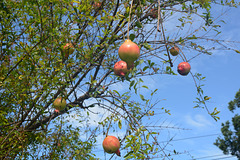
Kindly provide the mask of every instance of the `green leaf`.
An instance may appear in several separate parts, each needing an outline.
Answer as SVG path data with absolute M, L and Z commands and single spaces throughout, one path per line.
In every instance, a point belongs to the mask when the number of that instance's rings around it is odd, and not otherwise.
M 121 14 L 118 14 L 119 17 L 124 18 L 125 18 L 125 16 Z
M 176 150 L 172 151 L 175 153 L 173 154 L 177 154 Z
M 150 66 L 145 66 L 143 69 L 143 71 L 147 70 L 149 67 Z
M 148 89 L 149 89 L 147 86 L 143 85 L 142 87 Z
M 139 152 L 140 146 L 140 144 L 138 143 L 135 148 L 135 151 L 138 152 Z
M 129 155 L 135 152 L 131 151 L 127 153 L 124 157 L 125 158 L 127 158 L 129 156 L 131 156 Z
M 139 64 L 142 64 L 144 61 L 144 59 L 140 59 L 142 60 L 139 60 Z
M 145 100 L 143 95 L 141 94 L 140 93 L 140 98 L 144 101 Z
M 130 34 L 130 36 L 129 37 L 132 42 L 135 38 L 135 35 L 134 34 Z
M 204 100 L 208 100 L 212 98 L 210 97 L 206 96 L 205 95 Z
M 152 97 L 154 93 L 157 92 L 158 89 L 155 89 L 151 94 Z
M 144 43 L 142 44 L 143 46 L 144 47 L 148 50 L 153 49 L 150 47 L 152 46 L 147 43 Z
M 198 38 L 194 35 L 191 37 L 187 37 L 187 39 L 196 39 Z
M 235 50 L 236 53 L 240 53 L 240 51 L 239 50 Z
M 142 28 L 142 26 L 140 22 L 138 21 L 137 20 L 136 25 L 138 28 Z
M 135 80 L 131 81 L 130 85 L 129 89 L 130 88 L 134 85 L 135 81 L 133 81 Z
M 146 136 L 146 139 L 148 142 L 150 134 L 149 132 Z
M 118 122 L 118 125 L 119 129 L 122 129 L 122 124 L 120 119 Z
M 118 96 L 120 96 L 119 92 L 117 90 L 113 90 L 114 92 L 118 94 Z

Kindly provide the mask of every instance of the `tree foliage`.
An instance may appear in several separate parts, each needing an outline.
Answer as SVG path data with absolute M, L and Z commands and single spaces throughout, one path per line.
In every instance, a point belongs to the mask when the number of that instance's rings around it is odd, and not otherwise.
M 222 127 L 221 130 L 223 137 L 218 137 L 214 145 L 218 146 L 223 152 L 225 154 L 229 154 L 234 155 L 238 157 L 239 160 L 240 158 L 240 115 L 236 113 L 234 117 L 232 117 L 232 122 L 231 124 L 228 120 L 224 123 L 222 123 Z M 234 100 L 229 102 L 228 107 L 231 112 L 233 112 L 239 108 L 240 108 L 240 89 L 236 94 Z
M 122 129 L 126 134 L 118 136 L 125 151 L 124 159 L 145 159 L 153 156 L 166 157 L 172 154 L 176 154 L 176 150 L 167 152 L 158 142 L 159 135 L 156 131 L 145 126 L 144 118 L 154 116 L 153 108 L 159 105 L 153 98 L 158 89 L 150 89 L 144 82 L 142 77 L 163 74 L 176 75 L 172 69 L 175 60 L 169 53 L 169 48 L 175 45 L 179 47 L 180 53 L 176 60 L 189 62 L 203 54 L 210 54 L 213 49 L 222 49 L 239 51 L 235 48 L 231 48 L 229 44 L 234 42 L 219 39 L 221 21 L 213 18 L 210 7 L 215 5 L 233 7 L 239 5 L 232 1 L 219 2 L 204 0 L 195 1 L 181 0 L 174 1 L 170 0 L 161 1 L 149 0 L 104 0 L 100 1 L 82 0 L 38 0 L 34 1 L 20 0 L 5 0 L 0 2 L 0 131 L 0 159 L 28 158 L 43 159 L 97 159 L 92 151 L 96 144 L 98 135 L 116 134 Z M 141 58 L 135 62 L 134 67 L 125 77 L 118 77 L 113 74 L 113 66 L 119 60 L 118 49 L 125 39 L 132 39 L 141 49 Z M 206 104 L 210 98 L 204 94 L 199 82 L 205 78 L 197 73 L 194 77 L 191 72 L 196 85 L 198 95 L 196 107 L 206 108 L 209 114 L 216 119 L 217 110 L 209 111 Z M 67 107 L 62 111 L 58 113 L 51 107 L 56 97 L 64 97 L 67 101 Z M 65 52 L 63 47 L 67 43 L 71 43 L 74 47 L 74 52 L 70 54 Z M 166 22 L 174 16 L 174 26 L 169 26 Z M 97 122 L 93 124 L 91 115 L 98 117 Z M 97 112 L 100 107 L 104 112 Z M 162 112 L 170 112 L 162 108 Z M 118 86 L 123 84 L 123 90 Z M 190 51 L 194 53 L 185 54 Z M 143 89 L 148 92 L 143 93 Z

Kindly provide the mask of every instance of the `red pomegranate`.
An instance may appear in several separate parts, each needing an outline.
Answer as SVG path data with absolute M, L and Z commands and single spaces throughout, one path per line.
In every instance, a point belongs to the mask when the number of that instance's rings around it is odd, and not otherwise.
M 128 63 L 128 64 L 132 64 L 133 62 L 139 58 L 140 54 L 140 50 L 137 44 L 136 44 L 129 39 L 127 39 L 120 47 L 118 51 L 120 59 Z
M 158 13 L 157 9 L 151 9 L 150 12 L 150 17 L 154 19 L 157 18 L 158 14 Z
M 93 7 L 96 9 L 101 7 L 102 3 L 100 2 L 94 2 Z
M 170 51 L 171 55 L 173 56 L 177 56 L 179 53 L 179 48 L 176 46 L 175 46 L 171 48 Z
M 58 112 L 64 110 L 66 106 L 66 100 L 64 98 L 60 97 L 58 97 L 58 99 L 57 97 L 53 103 L 53 107 L 55 108 L 55 112 Z
M 126 62 L 121 60 L 121 61 L 116 62 L 114 66 L 114 73 L 118 76 L 125 76 L 126 74 L 129 70 L 130 69 L 134 67 L 134 64 L 132 63 L 128 65 Z
M 179 62 L 178 69 L 177 70 L 180 75 L 186 76 L 190 71 L 191 67 L 189 63 L 187 62 L 181 62 L 180 64 Z
M 73 47 L 72 43 L 66 43 L 64 47 L 63 46 L 63 51 L 65 55 L 66 58 L 68 58 L 68 56 L 74 52 L 74 45 Z
M 110 153 L 110 154 L 115 153 L 119 156 L 120 156 L 120 152 L 119 150 L 120 146 L 120 142 L 119 142 L 118 138 L 117 138 L 114 136 L 107 136 L 104 140 L 102 144 L 103 147 L 105 152 Z

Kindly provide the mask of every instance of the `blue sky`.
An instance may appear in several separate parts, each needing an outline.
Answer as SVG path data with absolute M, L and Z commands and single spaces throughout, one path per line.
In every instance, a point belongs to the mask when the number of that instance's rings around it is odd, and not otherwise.
M 177 127 L 185 129 L 169 129 L 161 130 L 160 133 L 159 140 L 163 142 L 169 140 L 169 138 L 174 137 L 173 141 L 168 145 L 167 149 L 174 149 L 178 152 L 185 152 L 185 154 L 176 155 L 172 157 L 173 159 L 186 160 L 194 158 L 207 160 L 214 159 L 222 159 L 226 157 L 233 160 L 238 158 L 231 157 L 231 155 L 226 156 L 215 146 L 213 144 L 218 135 L 221 135 L 220 129 L 221 127 L 221 123 L 231 119 L 234 114 L 227 110 L 228 102 L 232 100 L 240 87 L 239 78 L 240 80 L 240 55 L 232 51 L 221 50 L 217 50 L 210 56 L 206 55 L 202 55 L 190 61 L 193 73 L 197 72 L 202 74 L 207 77 L 204 82 L 205 86 L 203 88 L 206 95 L 212 97 L 208 105 L 209 109 L 212 110 L 215 106 L 221 111 L 219 115 L 221 119 L 217 122 L 207 114 L 206 109 L 193 109 L 196 95 L 196 89 L 192 77 L 189 75 L 185 77 L 179 75 L 175 76 L 163 75 L 156 75 L 146 79 L 153 88 L 159 88 L 158 92 L 155 96 L 165 100 L 161 101 L 158 105 L 170 110 L 171 115 L 161 114 L 155 117 L 155 122 L 159 123 L 159 125 L 164 125 Z M 239 32 L 240 24 L 239 20 L 240 10 L 233 8 L 223 16 L 226 23 L 225 25 L 221 27 L 223 34 L 221 38 L 227 40 L 238 40 L 240 36 Z M 101 148 L 101 138 L 100 138 L 99 147 L 96 151 L 97 156 L 108 159 L 111 155 L 104 154 L 103 150 Z M 240 49 L 239 44 L 236 44 L 236 48 Z M 177 73 L 175 63 L 174 70 Z M 121 84 L 117 87 L 121 88 Z
M 197 94 L 194 82 L 190 74 L 188 76 L 172 75 L 155 75 L 147 78 L 143 78 L 148 86 L 152 89 L 158 88 L 158 92 L 155 96 L 155 99 L 161 100 L 155 109 L 156 113 L 162 112 L 159 108 L 164 107 L 170 111 L 171 115 L 165 114 L 156 114 L 152 120 L 146 119 L 146 124 L 151 125 L 168 126 L 176 129 L 167 128 L 167 129 L 158 130 L 160 134 L 158 138 L 162 145 L 171 138 L 174 140 L 168 144 L 166 150 L 172 150 L 174 149 L 182 154 L 172 156 L 171 158 L 178 160 L 189 160 L 193 158 L 207 160 L 218 159 L 222 159 L 226 156 L 228 160 L 237 160 L 234 157 L 223 155 L 222 151 L 215 146 L 213 144 L 218 136 L 221 135 L 221 123 L 231 119 L 234 114 L 227 109 L 228 102 L 234 99 L 235 93 L 240 89 L 240 54 L 233 51 L 219 50 L 215 50 L 212 55 L 201 55 L 189 62 L 191 65 L 193 74 L 197 72 L 202 74 L 207 77 L 204 82 L 205 86 L 203 88 L 205 95 L 212 97 L 208 104 L 209 110 L 211 111 L 216 107 L 221 111 L 219 115 L 221 119 L 216 122 L 213 118 L 208 115 L 206 109 L 194 109 L 195 104 L 194 102 Z M 222 17 L 227 24 L 220 26 L 223 33 L 220 38 L 226 40 L 239 40 L 240 34 L 240 22 L 239 20 L 240 10 L 233 8 Z M 102 143 L 104 136 L 101 134 L 98 138 L 97 146 L 94 152 L 99 159 L 108 159 L 112 156 L 103 152 Z M 102 114 L 98 115 L 90 115 L 91 119 L 87 122 L 92 126 L 97 126 L 97 122 L 103 119 Z M 121 137 L 125 133 L 124 129 L 120 130 L 116 128 L 119 131 L 113 135 Z M 213 9 L 216 14 L 222 13 L 223 7 L 213 8 Z M 115 89 L 120 90 L 125 87 L 123 83 L 119 83 L 118 85 L 115 85 Z M 177 73 L 177 65 L 181 60 L 179 59 L 174 62 L 173 70 Z M 106 116 L 108 114 L 100 108 L 94 108 L 94 112 L 105 113 Z M 239 43 L 236 43 L 234 47 L 240 49 Z M 113 159 L 124 159 L 115 156 Z M 169 25 L 175 24 L 170 20 Z M 124 150 L 122 156 L 126 153 Z M 142 91 L 147 93 L 144 89 Z

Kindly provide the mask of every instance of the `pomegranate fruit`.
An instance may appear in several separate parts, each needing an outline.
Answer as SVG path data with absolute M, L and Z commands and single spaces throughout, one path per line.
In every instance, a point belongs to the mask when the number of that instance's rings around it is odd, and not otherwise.
M 171 48 L 170 51 L 171 55 L 173 56 L 177 56 L 179 53 L 179 48 L 176 46 L 175 46 Z
M 114 68 L 114 73 L 118 76 L 125 76 L 126 74 L 129 70 L 130 69 L 134 67 L 134 64 L 133 63 L 129 64 L 128 64 L 124 61 L 119 61 L 115 63 Z
M 93 7 L 96 9 L 101 7 L 102 3 L 100 2 L 94 2 Z
M 120 142 L 119 142 L 118 138 L 117 138 L 114 136 L 107 136 L 104 140 L 102 144 L 103 147 L 105 152 L 110 153 L 110 154 L 115 153 L 119 156 L 120 156 L 120 152 L 119 150 L 120 146 Z
M 131 64 L 136 60 L 139 58 L 140 54 L 140 50 L 137 44 L 136 44 L 129 39 L 127 39 L 120 47 L 118 51 L 119 56 L 121 60 L 125 61 L 126 63 Z
M 181 62 L 180 64 L 179 62 L 178 69 L 177 70 L 180 75 L 184 75 L 184 76 L 188 74 L 190 71 L 191 67 L 189 63 L 187 62 Z
M 154 19 L 157 18 L 158 14 L 158 13 L 157 9 L 151 9 L 150 11 L 150 15 L 149 16 Z
M 72 54 L 74 51 L 74 45 L 73 47 L 72 43 L 66 43 L 64 47 L 63 46 L 63 51 L 64 53 L 66 58 L 68 58 L 70 54 Z
M 58 112 L 64 110 L 66 106 L 66 100 L 64 98 L 60 97 L 58 97 L 58 99 L 57 97 L 53 103 L 53 107 L 55 108 L 55 112 Z

